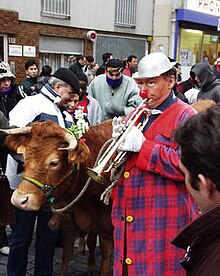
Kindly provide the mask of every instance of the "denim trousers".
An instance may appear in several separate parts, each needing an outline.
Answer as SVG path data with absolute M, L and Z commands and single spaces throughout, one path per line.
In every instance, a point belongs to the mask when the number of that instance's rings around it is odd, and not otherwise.
M 0 225 L 0 248 L 7 246 L 8 246 L 8 240 L 6 232 L 6 226 Z
M 35 263 L 34 276 L 52 276 L 53 268 L 53 260 L 56 243 L 56 240 L 58 235 L 58 231 L 52 231 L 48 226 L 48 222 L 52 215 L 52 213 L 40 209 L 39 211 L 25 211 L 15 208 L 15 226 L 13 227 L 11 239 L 10 244 L 10 250 L 8 259 L 7 276 L 25 276 L 27 267 L 29 246 L 30 246 L 35 225 L 36 220 L 36 232 L 35 255 Z

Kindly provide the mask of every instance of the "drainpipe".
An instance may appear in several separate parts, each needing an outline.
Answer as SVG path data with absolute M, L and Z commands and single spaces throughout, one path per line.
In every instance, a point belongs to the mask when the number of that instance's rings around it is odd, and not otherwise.
M 154 42 L 154 22 L 155 10 L 156 0 L 153 0 L 153 4 L 152 15 L 152 29 L 151 34 Z M 152 42 L 149 42 L 149 54 L 151 52 Z

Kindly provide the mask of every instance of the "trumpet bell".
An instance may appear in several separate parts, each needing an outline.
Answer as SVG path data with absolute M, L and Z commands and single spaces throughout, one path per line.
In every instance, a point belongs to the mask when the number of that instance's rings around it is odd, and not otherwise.
M 90 177 L 96 182 L 97 182 L 104 185 L 108 183 L 107 182 L 106 179 L 99 173 L 95 171 L 97 170 L 90 168 L 86 168 L 86 171 L 89 176 Z

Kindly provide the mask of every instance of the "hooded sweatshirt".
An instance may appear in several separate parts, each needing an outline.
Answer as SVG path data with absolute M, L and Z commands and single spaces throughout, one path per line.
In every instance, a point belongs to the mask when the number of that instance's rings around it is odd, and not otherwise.
M 210 99 L 216 102 L 220 102 L 220 79 L 217 79 L 209 63 L 207 58 L 206 57 L 203 61 L 195 65 L 193 69 L 190 71 L 192 72 L 199 77 L 201 84 L 201 86 L 200 91 L 198 95 L 198 99 Z

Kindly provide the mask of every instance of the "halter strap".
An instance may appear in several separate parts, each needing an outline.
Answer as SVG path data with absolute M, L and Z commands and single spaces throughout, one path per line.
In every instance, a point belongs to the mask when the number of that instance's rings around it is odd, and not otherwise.
M 23 179 L 39 188 L 40 188 L 40 190 L 44 193 L 46 197 L 46 201 L 52 204 L 53 204 L 55 198 L 52 195 L 53 190 L 57 187 L 55 186 L 53 186 L 44 184 L 41 182 L 31 177 L 23 177 Z
M 52 194 L 52 193 L 58 185 L 59 185 L 74 172 L 75 172 L 79 171 L 80 167 L 80 165 L 78 162 L 76 166 L 75 164 L 73 167 L 67 175 L 55 186 L 44 184 L 41 182 L 32 177 L 30 177 L 24 176 L 23 179 L 39 188 L 44 194 L 46 197 L 46 203 L 53 205 L 55 198 Z

